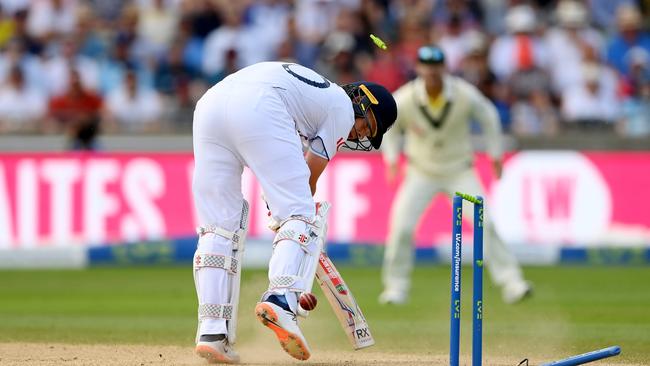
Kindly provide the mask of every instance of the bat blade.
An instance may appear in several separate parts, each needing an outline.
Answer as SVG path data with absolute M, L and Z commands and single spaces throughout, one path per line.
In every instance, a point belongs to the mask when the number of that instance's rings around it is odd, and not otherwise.
M 322 252 L 319 257 L 319 261 L 316 271 L 316 278 L 320 286 L 349 340 L 355 350 L 365 348 L 374 345 L 375 342 L 365 318 L 358 304 L 349 288 L 332 262 L 326 253 Z

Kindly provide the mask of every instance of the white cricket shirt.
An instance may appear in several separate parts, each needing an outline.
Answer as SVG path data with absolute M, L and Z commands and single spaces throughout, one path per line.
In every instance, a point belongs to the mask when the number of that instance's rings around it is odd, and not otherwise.
M 306 142 L 312 152 L 326 159 L 330 160 L 345 142 L 354 123 L 354 113 L 350 99 L 342 88 L 309 68 L 297 64 L 278 62 L 261 62 L 247 67 L 225 78 L 223 82 L 244 85 L 242 84 L 268 85 L 277 90 L 295 124 L 296 131 Z

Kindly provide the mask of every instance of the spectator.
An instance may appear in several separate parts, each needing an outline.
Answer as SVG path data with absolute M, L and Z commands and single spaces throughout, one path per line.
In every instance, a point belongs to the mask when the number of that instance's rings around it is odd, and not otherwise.
M 635 0 L 609 0 L 605 1 L 599 0 L 587 0 L 586 2 L 589 7 L 589 12 L 593 17 L 595 25 L 600 29 L 608 33 L 614 32 L 616 28 L 616 18 L 611 15 L 616 14 L 617 9 L 622 6 L 627 6 L 634 5 L 638 2 Z
M 69 71 L 72 66 L 79 74 L 84 87 L 87 89 L 97 90 L 99 86 L 100 75 L 99 74 L 99 66 L 94 59 L 79 54 L 77 40 L 72 37 L 68 37 L 57 44 L 53 44 L 52 57 L 46 59 L 43 65 L 49 93 L 51 95 L 60 95 L 66 92 L 70 86 L 71 78 Z
M 8 79 L 0 88 L 0 132 L 4 133 L 9 132 L 30 132 L 35 131 L 38 121 L 45 116 L 47 102 L 45 96 L 27 85 L 20 67 L 16 65 L 11 68 L 9 72 Z
M 464 0 L 447 0 L 436 2 L 433 13 L 432 41 L 441 47 L 445 53 L 447 69 L 453 73 L 458 73 L 460 68 L 460 64 L 465 55 L 467 47 L 467 35 L 477 28 L 481 14 L 479 7 L 476 1 Z
M 7 14 L 8 16 L 12 16 L 21 11 L 26 11 L 30 4 L 31 0 L 0 0 L 0 6 L 4 10 L 4 14 Z
M 299 42 L 299 37 L 297 27 L 296 29 L 295 15 L 292 14 L 288 17 L 287 22 L 287 32 L 284 39 L 278 46 L 275 51 L 275 57 L 272 59 L 295 63 L 298 63 L 296 56 L 296 46 Z
M 492 70 L 497 76 L 498 80 L 506 85 L 511 106 L 510 115 L 511 130 L 517 134 L 524 135 L 537 135 L 541 133 L 553 133 L 555 124 L 554 119 L 546 112 L 551 104 L 551 88 L 550 79 L 546 68 L 549 55 L 545 42 L 536 35 L 537 24 L 535 11 L 529 5 L 517 5 L 507 12 L 505 22 L 510 34 L 498 37 L 492 46 L 489 57 L 489 63 Z
M 624 75 L 622 79 L 622 84 L 621 91 L 624 97 L 634 96 L 638 95 L 638 91 L 645 81 L 647 76 L 650 71 L 650 53 L 640 47 L 636 47 L 631 49 L 628 53 L 625 61 L 630 71 L 627 76 Z
M 333 81 L 338 84 L 346 84 L 354 82 L 361 79 L 360 71 L 355 63 L 355 59 L 353 51 L 355 47 L 355 39 L 352 34 L 340 31 L 331 34 L 326 38 L 322 50 L 323 54 L 322 61 L 317 64 L 318 71 L 326 78 Z
M 166 53 L 175 37 L 178 28 L 179 18 L 176 11 L 170 6 L 166 6 L 164 0 L 153 0 L 149 3 L 144 5 L 139 8 L 137 30 L 138 39 L 144 44 L 148 46 L 149 55 L 153 57 L 159 57 Z
M 613 72 L 602 65 L 594 63 L 587 63 L 583 65 L 582 74 L 583 79 L 582 83 L 564 91 L 562 98 L 562 116 L 565 122 L 569 124 L 574 124 L 580 127 L 603 127 L 612 126 L 619 119 L 620 107 L 614 88 L 608 87 L 606 82 L 607 74 Z
M 502 0 L 482 1 L 481 7 L 484 14 L 482 26 L 485 32 L 491 36 L 502 34 L 506 31 L 504 16 L 509 6 L 508 1 Z
M 47 94 L 47 84 L 44 75 L 44 67 L 40 56 L 27 53 L 23 43 L 18 38 L 10 41 L 5 50 L 0 55 L 0 83 L 4 82 L 7 78 L 12 67 L 16 66 L 20 67 L 23 74 L 23 78 L 28 88 L 36 91 L 44 95 Z
M 27 24 L 28 12 L 27 10 L 20 10 L 14 14 L 14 24 L 13 39 L 20 41 L 24 45 L 26 50 L 30 53 L 40 53 L 44 47 L 44 43 L 40 40 L 34 37 L 29 33 Z
M 384 86 L 390 91 L 393 92 L 408 81 L 402 66 L 399 62 L 395 51 L 391 48 L 386 51 L 378 50 L 374 52 L 374 56 L 365 58 L 366 62 L 363 68 L 363 75 L 362 79 L 374 82 Z
M 550 79 L 544 70 L 537 68 L 516 72 L 510 79 L 507 84 L 511 103 L 511 108 L 510 112 L 512 132 L 519 136 L 554 135 L 557 131 L 557 118 L 552 101 Z
M 550 74 L 552 78 L 554 92 L 558 94 L 562 91 L 581 82 L 581 66 L 586 53 L 602 54 L 603 47 L 603 39 L 599 32 L 589 26 L 589 15 L 585 6 L 576 0 L 562 0 L 558 5 L 556 11 L 557 25 L 552 27 L 546 35 L 549 51 L 549 60 Z
M 75 68 L 70 68 L 68 72 L 70 76 L 70 87 L 64 94 L 51 98 L 49 105 L 49 118 L 43 128 L 49 132 L 55 132 L 64 131 L 69 139 L 70 148 L 77 150 L 94 150 L 96 147 L 96 138 L 99 132 L 100 124 L 100 112 L 102 104 L 102 98 L 92 91 L 85 88 L 82 82 L 80 73 Z
M 131 51 L 133 47 L 137 47 L 126 32 L 118 35 L 112 43 L 107 57 L 101 61 L 99 65 L 100 73 L 100 90 L 103 95 L 106 95 L 122 85 L 127 69 L 132 69 L 136 71 L 138 77 L 138 81 L 141 85 L 149 87 L 153 86 L 152 76 L 152 72 L 148 67 L 148 63 L 141 62 L 138 58 L 134 57 Z
M 499 83 L 494 73 L 490 70 L 488 62 L 488 52 L 489 46 L 487 37 L 483 34 L 477 31 L 472 31 L 467 33 L 465 56 L 461 63 L 459 74 L 460 76 L 475 86 L 487 97 L 493 102 L 499 114 L 502 125 L 504 131 L 508 132 L 510 129 L 510 119 L 508 99 L 508 92 L 504 84 Z M 474 130 L 476 125 L 473 125 Z
M 5 47 L 2 47 L 2 51 L 0 53 L 0 83 L 2 83 L 7 79 L 11 69 L 15 66 L 20 66 L 24 59 L 31 57 L 27 53 L 26 55 L 23 44 L 18 40 L 14 40 L 9 42 Z
M 4 47 L 9 41 L 13 37 L 15 28 L 15 20 L 10 15 L 9 17 L 7 13 L 0 2 L 0 47 Z
M 333 32 L 342 32 L 351 34 L 354 39 L 354 46 L 353 53 L 356 55 L 365 54 L 369 54 L 374 51 L 376 47 L 368 35 L 373 32 L 370 26 L 369 19 L 365 16 L 367 15 L 356 8 L 344 7 L 340 9 L 340 10 L 336 18 Z
M 516 71 L 525 71 L 537 68 L 543 69 L 546 66 L 548 58 L 548 51 L 544 42 L 535 35 L 536 26 L 536 15 L 534 9 L 527 5 L 519 5 L 509 9 L 505 19 L 508 34 L 499 36 L 494 42 L 490 50 L 489 59 L 490 68 L 500 80 L 506 80 L 512 76 Z
M 28 32 L 34 37 L 43 41 L 59 38 L 58 37 L 71 35 L 74 32 L 77 21 L 77 0 L 34 0 L 31 5 L 27 22 Z
M 129 70 L 126 74 L 123 86 L 114 90 L 106 96 L 105 118 L 107 127 L 110 131 L 135 132 L 146 132 L 159 131 L 162 126 L 161 115 L 162 117 L 162 106 L 160 97 L 154 89 L 150 88 L 144 87 L 138 83 L 136 74 L 133 70 Z
M 267 55 L 266 57 L 270 60 L 278 47 L 287 36 L 287 25 L 291 9 L 290 1 L 286 0 L 263 0 L 253 2 L 247 11 L 251 26 L 257 34 L 263 35 L 264 42 L 257 42 L 258 51 Z
M 218 82 L 219 82 L 229 75 L 239 70 L 240 68 L 238 62 L 239 57 L 237 51 L 234 49 L 228 49 L 223 56 L 223 68 L 218 72 L 209 77 L 204 78 L 208 85 L 211 86 Z
M 137 67 L 141 67 L 152 62 L 151 53 L 151 46 L 146 39 L 141 39 L 138 34 L 139 13 L 138 9 L 135 5 L 131 4 L 125 7 L 117 25 L 116 30 L 110 33 L 112 37 L 127 48 L 124 59 Z
M 618 32 L 609 43 L 607 50 L 607 61 L 617 70 L 623 75 L 628 76 L 629 72 L 628 67 L 625 60 L 628 52 L 635 47 L 639 47 L 650 53 L 650 34 L 646 31 L 642 29 L 642 23 L 641 14 L 638 8 L 633 5 L 623 5 L 617 9 L 616 18 Z
M 275 55 L 274 60 L 292 63 L 297 63 L 295 56 L 294 43 L 287 39 L 285 39 L 280 43 L 275 51 Z
M 189 85 L 196 76 L 191 68 L 187 67 L 183 61 L 183 44 L 177 43 L 171 47 L 169 52 L 161 58 L 157 64 L 154 76 L 154 80 L 155 88 L 169 99 L 178 99 L 178 103 L 182 105 L 188 105 L 192 103 L 189 92 Z
M 430 43 L 429 38 L 429 23 L 427 19 L 423 17 L 421 13 L 415 13 L 411 14 L 406 14 L 399 26 L 399 32 L 397 44 L 394 47 L 399 58 L 399 63 L 403 65 L 408 78 L 414 78 L 417 58 L 417 51 L 422 46 Z
M 433 10 L 432 18 L 435 25 L 444 24 L 448 22 L 455 22 L 462 33 L 475 28 L 480 25 L 480 21 L 482 17 L 482 11 L 478 1 L 474 0 L 446 0 L 442 1 L 436 1 Z
M 185 7 L 184 19 L 189 23 L 191 31 L 191 38 L 203 41 L 211 32 L 220 27 L 221 23 L 221 15 L 216 2 L 211 0 L 198 0 L 184 3 Z
M 392 1 L 390 5 L 391 7 L 391 12 L 394 13 L 399 22 L 403 23 L 409 20 L 413 20 L 420 21 L 424 19 L 430 20 L 437 2 L 429 0 L 406 0 L 404 1 Z
M 340 10 L 346 6 L 346 1 L 340 0 L 334 1 L 312 0 L 297 0 L 295 6 L 295 17 L 298 39 L 296 46 L 296 57 L 299 63 L 304 66 L 311 67 L 316 63 L 319 52 L 319 46 L 334 28 L 336 19 Z M 355 1 L 347 1 L 348 2 L 357 2 Z
M 446 27 L 441 29 L 439 34 L 435 37 L 434 42 L 442 48 L 447 58 L 447 66 L 450 72 L 454 73 L 458 73 L 460 70 L 462 60 L 468 47 L 467 44 L 468 38 L 467 40 L 469 30 L 463 28 L 460 17 L 456 15 L 452 15 L 448 20 Z
M 623 136 L 630 137 L 646 137 L 650 136 L 650 75 L 647 77 L 639 90 L 639 94 L 632 97 L 625 101 L 623 105 L 623 121 L 620 130 Z
M 512 121 L 511 129 L 514 135 L 519 137 L 536 136 L 553 136 L 557 134 L 559 130 L 559 115 L 548 94 L 540 90 L 533 90 L 526 101 L 518 101 L 513 104 L 511 108 L 510 114 Z
M 178 11 L 179 7 L 187 0 L 163 0 L 161 5 L 174 11 Z M 157 1 L 158 0 L 134 0 L 136 1 L 132 1 L 136 6 L 140 8 L 144 8 L 151 7 L 153 3 Z
M 184 52 L 184 63 L 196 73 L 200 73 L 202 69 L 202 63 L 204 48 L 204 42 L 207 36 L 221 25 L 221 16 L 216 2 L 209 0 L 198 0 L 184 3 L 184 14 L 180 22 L 181 30 L 180 37 L 184 37 L 185 41 Z
M 163 112 L 165 120 L 173 122 L 174 129 L 179 130 L 183 128 L 191 127 L 191 117 L 194 106 L 200 95 L 210 87 L 199 78 L 200 74 L 196 72 L 194 68 L 187 66 L 184 62 L 183 54 L 185 44 L 179 39 L 171 48 L 167 55 L 160 60 L 156 67 L 154 75 L 154 84 L 156 89 L 160 94 L 163 106 Z
M 628 94 L 622 105 L 623 111 L 623 119 L 618 131 L 624 136 L 633 137 L 639 137 L 650 136 L 650 55 L 643 50 L 637 48 L 636 50 L 632 50 L 628 53 L 631 73 L 628 82 Z
M 384 39 L 391 40 L 396 38 L 398 26 L 397 22 L 391 14 L 388 8 L 393 5 L 389 1 L 377 0 L 366 0 L 361 2 L 361 10 L 362 16 L 366 21 L 370 32 L 376 35 L 380 36 Z
M 114 28 L 123 12 L 127 3 L 132 2 L 129 0 L 113 0 L 109 1 L 103 0 L 86 0 L 86 2 L 90 7 L 92 12 L 98 21 L 97 26 L 103 29 L 109 30 Z
M 650 53 L 650 38 L 642 11 L 650 9 L 646 0 L 267 0 L 227 1 L 223 0 L 0 0 L 0 85 L 8 79 L 12 67 L 20 66 L 26 89 L 50 97 L 67 93 L 69 86 L 69 67 L 80 73 L 84 87 L 106 96 L 124 85 L 128 69 L 136 72 L 137 90 L 156 88 L 161 94 L 164 119 L 182 122 L 191 120 L 191 106 L 207 87 L 244 66 L 263 60 L 279 60 L 311 65 L 328 77 L 339 82 L 361 78 L 377 81 L 392 90 L 415 76 L 416 50 L 423 45 L 435 42 L 445 50 L 449 69 L 477 86 L 497 106 L 504 129 L 518 136 L 554 135 L 558 129 L 558 120 L 567 113 L 564 105 L 575 103 L 568 90 L 586 90 L 582 76 L 583 64 L 606 62 L 618 72 L 604 71 L 599 78 L 597 89 L 613 98 L 619 97 L 618 117 L 626 117 L 619 133 L 637 135 L 637 119 L 643 99 L 644 74 Z M 379 36 L 390 46 L 387 51 L 380 50 L 370 41 L 369 32 Z M 341 34 L 352 36 L 353 46 L 342 40 Z M 546 19 L 553 20 L 552 27 L 544 28 Z M 182 124 L 175 123 L 173 127 L 183 132 Z
M 80 7 L 78 15 L 78 20 L 75 33 L 76 42 L 78 45 L 78 51 L 81 56 L 87 57 L 96 60 L 106 57 L 108 50 L 107 40 L 100 31 L 99 23 L 100 21 L 89 6 L 85 5 Z
M 244 23 L 242 12 L 235 4 L 227 7 L 224 17 L 224 24 L 209 34 L 205 41 L 205 44 L 202 63 L 202 70 L 207 79 L 211 81 L 216 80 L 218 75 L 223 72 L 225 65 L 225 54 L 231 50 L 235 50 L 237 69 L 242 68 L 264 59 L 265 55 L 258 54 L 256 48 L 258 44 L 264 42 L 264 39 L 258 39 L 254 29 Z
M 475 86 L 492 101 L 496 100 L 495 88 L 497 84 L 497 80 L 495 74 L 490 70 L 488 62 L 488 53 L 489 47 L 487 37 L 483 34 L 477 31 L 471 31 L 468 35 L 464 51 L 465 57 L 462 59 L 459 74 L 461 76 Z

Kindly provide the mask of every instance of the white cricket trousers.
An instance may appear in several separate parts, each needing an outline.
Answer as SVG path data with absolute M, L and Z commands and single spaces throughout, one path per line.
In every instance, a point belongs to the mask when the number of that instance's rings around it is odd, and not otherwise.
M 382 277 L 385 290 L 400 293 L 408 293 L 411 286 L 411 275 L 414 264 L 414 255 L 413 238 L 417 223 L 425 210 L 429 205 L 436 194 L 443 193 L 450 197 L 457 191 L 473 195 L 480 195 L 485 197 L 484 190 L 478 179 L 473 167 L 457 174 L 446 177 L 438 177 L 434 178 L 423 174 L 413 167 L 409 165 L 404 182 L 399 189 L 391 210 L 390 228 L 385 253 Z M 521 269 L 516 259 L 496 233 L 494 227 L 489 218 L 489 204 L 485 203 L 484 220 L 484 253 L 486 265 L 494 283 L 500 286 L 505 286 L 510 283 L 524 281 Z M 463 206 L 464 218 L 473 224 L 473 204 L 464 201 Z M 439 220 L 451 220 L 451 215 L 435 219 Z
M 274 217 L 281 220 L 296 215 L 313 218 L 315 214 L 315 208 L 309 185 L 310 172 L 303 157 L 302 146 L 293 121 L 280 97 L 272 87 L 248 84 L 238 84 L 223 82 L 211 88 L 198 102 L 194 113 L 193 130 L 193 141 L 195 165 L 193 179 L 193 194 L 200 226 L 213 224 L 230 231 L 238 229 L 243 201 L 241 178 L 244 166 L 248 166 L 253 172 L 261 186 Z M 223 304 L 228 302 L 229 276 L 224 269 L 204 267 L 198 271 L 198 283 L 197 294 L 199 303 Z M 269 277 L 296 274 L 303 251 L 297 243 L 286 240 L 276 245 L 269 267 Z M 208 234 L 199 239 L 196 253 L 203 254 L 232 255 L 232 244 L 228 239 L 215 235 Z M 227 334 L 225 319 L 206 319 L 200 325 L 199 334 Z

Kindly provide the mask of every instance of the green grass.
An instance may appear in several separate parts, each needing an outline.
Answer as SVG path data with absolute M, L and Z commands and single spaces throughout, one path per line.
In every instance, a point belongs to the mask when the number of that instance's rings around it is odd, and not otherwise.
M 196 303 L 191 269 L 184 267 L 145 267 L 141 268 L 95 268 L 87 270 L 52 271 L 0 271 L 0 342 L 130 343 L 192 345 L 196 320 Z M 524 357 L 534 360 L 533 364 L 616 344 L 623 348 L 617 362 L 650 363 L 650 270 L 642 267 L 535 267 L 526 269 L 526 276 L 535 283 L 535 296 L 520 305 L 505 305 L 486 274 L 485 289 L 484 351 L 486 356 L 512 357 L 514 364 Z M 416 268 L 411 302 L 403 307 L 382 307 L 375 301 L 380 291 L 379 268 L 341 268 L 344 277 L 362 306 L 377 342 L 376 351 L 444 354 L 448 351 L 449 331 L 449 269 L 445 266 Z M 320 290 L 315 290 L 321 304 L 303 323 L 303 328 L 311 343 L 322 349 L 350 348 Z M 240 343 L 250 342 L 259 326 L 252 315 L 254 305 L 267 285 L 265 271 L 248 271 L 244 273 L 240 313 Z M 471 270 L 465 267 L 461 351 L 469 354 L 471 339 Z

